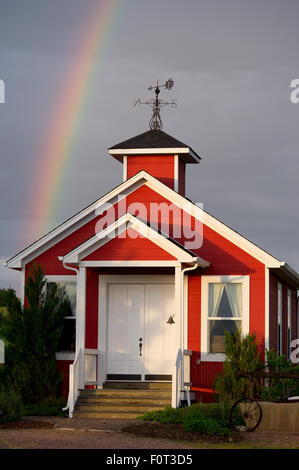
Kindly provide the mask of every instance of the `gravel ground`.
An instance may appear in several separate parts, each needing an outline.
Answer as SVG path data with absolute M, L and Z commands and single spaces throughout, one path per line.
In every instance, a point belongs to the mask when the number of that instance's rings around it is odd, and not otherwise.
M 139 420 L 73 419 L 54 417 L 25 417 L 23 421 L 35 421 L 37 425 L 42 426 L 41 422 L 53 424 L 51 429 L 42 427 L 27 429 L 19 428 L 5 429 L 0 427 L 0 449 L 173 449 L 218 448 L 226 447 L 235 448 L 299 448 L 299 434 L 290 433 L 258 431 L 251 433 L 244 433 L 242 441 L 223 445 L 205 441 L 204 438 L 192 443 L 190 442 L 143 436 L 141 434 L 137 436 L 131 433 L 121 431 L 121 429 L 130 425 L 141 424 Z
M 0 449 L 187 449 L 194 448 L 194 444 L 183 442 L 173 441 L 166 439 L 160 439 L 145 437 L 136 437 L 135 435 L 121 432 L 121 428 L 131 424 L 140 422 L 135 420 L 74 419 L 51 417 L 26 417 L 25 420 L 32 421 L 44 421 L 54 423 L 53 429 L 0 429 Z

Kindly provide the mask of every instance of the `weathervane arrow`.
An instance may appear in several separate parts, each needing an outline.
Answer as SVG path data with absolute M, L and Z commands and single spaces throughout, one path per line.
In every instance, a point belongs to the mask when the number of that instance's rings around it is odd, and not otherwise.
M 178 107 L 176 98 L 169 102 L 159 98 L 160 88 L 164 87 L 169 91 L 173 88 L 174 84 L 173 79 L 169 78 L 164 85 L 159 85 L 158 80 L 156 85 L 148 87 L 150 91 L 154 90 L 156 96 L 152 99 L 147 101 L 141 101 L 141 99 L 134 99 L 134 107 L 144 104 L 151 106 L 152 110 L 153 110 L 153 114 L 149 122 L 150 129 L 155 130 L 162 130 L 163 125 L 160 114 L 161 108 L 167 105 L 169 105 L 174 108 Z

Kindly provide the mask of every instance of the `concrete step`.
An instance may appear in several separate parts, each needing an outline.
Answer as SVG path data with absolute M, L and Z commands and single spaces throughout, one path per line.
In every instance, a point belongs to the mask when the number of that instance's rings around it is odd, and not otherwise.
M 108 397 L 106 398 L 113 397 L 151 397 L 156 396 L 162 398 L 171 398 L 171 391 L 165 390 L 154 390 L 155 394 L 152 389 L 146 390 L 138 390 L 116 389 L 86 389 L 84 390 L 80 390 L 80 397 Z
M 75 405 L 75 411 L 94 412 L 98 413 L 105 412 L 137 412 L 142 414 L 147 412 L 160 410 L 165 408 L 163 406 L 155 405 L 133 404 L 122 404 L 117 402 L 113 404 L 98 404 L 100 403 L 94 404 L 85 404 L 79 403 Z
M 131 397 L 119 396 L 115 397 L 105 396 L 80 396 L 77 402 L 79 404 L 93 404 L 106 403 L 106 404 L 118 402 L 118 403 L 123 404 L 127 403 L 130 404 L 142 404 L 151 405 L 151 404 L 155 405 L 166 406 L 171 404 L 171 397 L 152 397 L 154 396 L 146 397 Z
M 106 381 L 103 385 L 103 389 L 123 389 L 130 390 L 128 389 L 137 390 L 171 390 L 172 385 L 171 382 L 128 382 Z

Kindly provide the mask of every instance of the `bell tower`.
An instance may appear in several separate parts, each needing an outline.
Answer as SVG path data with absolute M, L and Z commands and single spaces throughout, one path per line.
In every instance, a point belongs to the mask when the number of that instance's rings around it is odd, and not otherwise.
M 155 92 L 155 98 L 148 101 L 135 100 L 134 106 L 144 104 L 151 106 L 153 112 L 149 124 L 150 130 L 113 146 L 109 148 L 110 155 L 123 163 L 123 181 L 128 179 L 140 171 L 144 170 L 183 196 L 185 196 L 185 169 L 187 163 L 199 163 L 202 158 L 187 145 L 166 133 L 162 131 L 163 125 L 160 113 L 162 107 L 166 105 L 177 106 L 177 101 L 173 100 L 169 102 L 159 98 L 160 90 L 163 87 L 168 90 L 172 89 L 174 83 L 172 79 L 168 79 L 163 86 L 158 83 L 154 86 L 150 86 L 148 89 Z

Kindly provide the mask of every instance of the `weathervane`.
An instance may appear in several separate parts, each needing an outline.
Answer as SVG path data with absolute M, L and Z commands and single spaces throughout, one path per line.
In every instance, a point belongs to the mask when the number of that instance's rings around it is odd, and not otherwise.
M 153 114 L 149 122 L 150 129 L 155 130 L 162 130 L 163 124 L 161 119 L 160 112 L 161 108 L 166 105 L 170 105 L 171 107 L 176 108 L 177 106 L 177 100 L 173 99 L 172 101 L 168 102 L 162 99 L 159 99 L 160 88 L 164 87 L 168 90 L 171 90 L 173 88 L 174 82 L 170 77 L 163 85 L 159 85 L 158 80 L 156 85 L 148 87 L 148 90 L 152 91 L 154 89 L 156 97 L 147 101 L 142 101 L 139 99 L 134 99 L 134 108 L 138 105 L 145 104 L 151 106 L 153 111 Z

